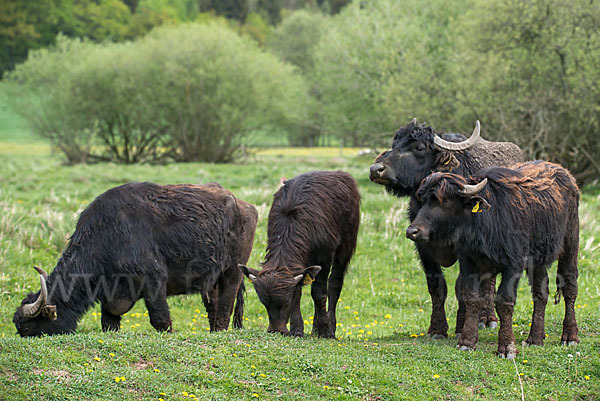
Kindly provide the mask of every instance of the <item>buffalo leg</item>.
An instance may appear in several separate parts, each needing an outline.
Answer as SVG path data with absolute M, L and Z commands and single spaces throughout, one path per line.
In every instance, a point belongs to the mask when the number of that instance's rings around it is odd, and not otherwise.
M 539 266 L 534 268 L 532 274 L 532 287 L 531 289 L 534 305 L 531 328 L 528 337 L 525 341 L 526 344 L 533 345 L 543 345 L 545 334 L 544 322 L 545 318 L 545 313 L 548 297 L 548 281 L 547 266 Z
M 345 272 L 353 253 L 353 248 L 348 249 L 338 249 L 335 255 L 331 273 L 328 282 L 328 318 L 333 335 L 335 338 L 336 327 L 337 323 L 336 312 L 337 303 L 340 297 L 343 285 Z
M 417 248 L 427 279 L 428 290 L 432 300 L 432 311 L 428 335 L 435 338 L 447 337 L 448 325 L 445 312 L 445 302 L 447 295 L 447 286 L 441 268 L 440 264 L 436 263 L 431 256 L 428 251 L 419 244 L 417 244 Z
M 218 306 L 218 292 L 219 294 L 218 288 L 214 288 L 206 293 L 202 294 L 203 303 L 207 312 L 208 319 L 211 332 L 216 330 L 217 304 Z
M 465 315 L 464 322 L 459 340 L 457 346 L 462 350 L 471 350 L 475 348 L 478 340 L 478 327 L 479 313 L 481 306 L 482 290 L 478 274 L 474 264 L 469 260 L 460 260 L 460 274 L 462 278 L 462 291 L 461 296 L 465 306 Z
M 510 359 L 514 359 L 519 352 L 515 345 L 515 339 L 512 326 L 513 322 L 513 313 L 517 295 L 517 291 L 522 269 L 512 269 L 506 268 L 502 276 L 502 280 L 498 290 L 495 303 L 497 312 L 500 320 L 500 328 L 498 334 L 498 355 Z
M 458 338 L 461 334 L 464 324 L 466 316 L 466 306 L 464 300 L 464 294 L 463 296 L 464 287 L 463 278 L 460 272 L 455 283 L 455 293 L 458 303 L 458 307 L 456 321 L 456 327 L 455 332 Z
M 331 267 L 331 262 L 328 264 L 320 264 L 322 268 L 321 270 L 317 275 L 311 287 L 311 295 L 314 303 L 315 313 L 313 327 L 313 331 L 318 337 L 327 338 L 334 338 L 333 332 L 330 326 L 326 308 L 327 304 L 327 294 L 328 278 Z
M 292 309 L 290 317 L 290 336 L 303 337 L 304 335 L 304 322 L 300 308 L 302 291 L 301 289 L 295 292 L 294 297 L 292 301 Z
M 172 325 L 169 308 L 167 300 L 166 280 L 156 280 L 156 281 L 148 283 L 143 294 L 145 303 L 148 310 L 151 325 L 158 331 L 165 331 L 172 332 Z
M 495 328 L 497 327 L 497 318 L 495 312 L 495 307 L 494 302 L 496 294 L 495 284 L 496 286 L 496 278 L 493 274 L 486 273 L 482 278 L 481 282 L 482 288 L 482 295 L 483 297 L 479 314 L 479 327 L 482 328 L 488 327 Z
M 120 327 L 121 315 L 115 315 L 109 312 L 106 308 L 104 304 L 102 304 L 101 309 L 101 323 L 103 331 L 118 331 Z
M 579 343 L 577 325 L 574 306 L 578 292 L 578 286 L 577 282 L 578 276 L 577 256 L 578 250 L 578 237 L 579 229 L 577 221 L 576 227 L 568 231 L 569 233 L 565 241 L 565 245 L 563 253 L 559 258 L 558 262 L 557 283 L 561 281 L 564 282 L 561 291 L 564 297 L 565 305 L 565 314 L 561 339 L 561 344 L 566 345 L 574 345 Z
M 215 326 L 215 331 L 227 330 L 229 326 L 234 305 L 239 288 L 243 278 L 241 271 L 236 267 L 229 270 L 226 277 L 221 277 L 217 284 L 219 289 Z

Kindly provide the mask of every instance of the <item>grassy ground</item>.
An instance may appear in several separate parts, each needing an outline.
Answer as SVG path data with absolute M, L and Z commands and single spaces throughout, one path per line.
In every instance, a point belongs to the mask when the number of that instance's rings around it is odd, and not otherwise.
M 366 175 L 371 157 L 357 157 L 355 149 L 303 150 L 273 149 L 255 154 L 239 164 L 219 165 L 195 163 L 160 166 L 120 166 L 109 164 L 67 167 L 42 143 L 33 139 L 22 122 L 0 104 L 0 400 L 45 399 L 175 400 L 190 399 L 356 399 L 377 400 L 400 399 L 522 399 L 586 399 L 600 398 L 600 283 L 598 263 L 600 255 L 600 197 L 596 188 L 584 194 L 580 211 L 581 221 L 580 284 L 577 313 L 582 343 L 576 347 L 559 347 L 564 304 L 548 306 L 546 325 L 548 337 L 545 347 L 522 348 L 516 362 L 496 358 L 496 331 L 483 329 L 478 347 L 474 352 L 460 352 L 455 349 L 456 339 L 430 340 L 425 335 L 431 308 L 425 280 L 411 242 L 404 238 L 406 202 L 387 195 L 380 186 L 370 183 Z M 38 289 L 39 282 L 31 267 L 36 264 L 52 271 L 83 207 L 108 188 L 133 180 L 147 180 L 163 183 L 199 183 L 217 181 L 259 208 L 259 224 L 249 265 L 257 267 L 265 254 L 267 211 L 280 179 L 315 169 L 341 169 L 350 172 L 359 181 L 362 198 L 362 222 L 357 250 L 351 265 L 338 307 L 338 341 L 319 340 L 310 336 L 298 339 L 266 334 L 267 316 L 250 284 L 246 300 L 245 329 L 210 335 L 200 295 L 172 297 L 169 302 L 176 332 L 169 334 L 157 334 L 150 325 L 142 302 L 125 316 L 120 333 L 101 333 L 98 306 L 84 316 L 75 335 L 23 339 L 16 336 L 11 317 L 25 294 Z M 515 332 L 519 343 L 527 337 L 532 307 L 526 278 L 521 281 L 515 314 Z M 301 304 L 308 333 L 311 329 L 312 303 L 307 288 Z M 452 332 L 457 304 L 451 289 L 447 309 Z M 446 269 L 449 288 L 453 288 L 457 267 Z

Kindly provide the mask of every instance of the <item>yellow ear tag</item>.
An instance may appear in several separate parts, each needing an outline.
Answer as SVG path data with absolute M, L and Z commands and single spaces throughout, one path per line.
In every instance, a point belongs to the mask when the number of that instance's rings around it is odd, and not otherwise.
M 478 201 L 472 209 L 472 213 L 478 213 L 476 212 L 480 211 L 479 206 L 480 202 Z
M 306 285 L 311 285 L 314 281 L 314 279 L 308 274 L 306 274 L 304 278 L 303 284 Z
M 450 163 L 450 159 L 446 161 L 443 165 L 448 165 Z

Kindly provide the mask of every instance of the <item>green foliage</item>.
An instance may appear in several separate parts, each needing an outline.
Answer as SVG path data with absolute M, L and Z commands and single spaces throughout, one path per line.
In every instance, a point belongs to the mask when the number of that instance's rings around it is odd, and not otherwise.
M 467 73 L 471 76 L 477 95 L 470 105 L 484 117 L 493 136 L 504 138 L 520 144 L 527 152 L 530 158 L 551 159 L 568 166 L 581 182 L 600 177 L 600 142 L 596 139 L 600 128 L 600 15 L 600 3 L 583 0 L 542 0 L 516 1 L 497 3 L 478 1 L 472 11 L 465 15 L 466 27 L 465 55 L 469 56 Z
M 254 41 L 240 36 L 223 25 L 185 25 L 158 29 L 136 42 L 97 45 L 61 37 L 54 48 L 32 52 L 28 60 L 8 76 L 13 101 L 22 115 L 29 120 L 36 133 L 50 140 L 66 157 L 69 163 L 104 160 L 126 163 L 161 160 L 167 158 L 183 161 L 200 160 L 218 162 L 232 160 L 246 134 L 257 129 L 270 131 L 285 130 L 304 117 L 307 99 L 304 81 L 295 74 L 291 66 L 283 64 L 274 56 L 263 52 Z

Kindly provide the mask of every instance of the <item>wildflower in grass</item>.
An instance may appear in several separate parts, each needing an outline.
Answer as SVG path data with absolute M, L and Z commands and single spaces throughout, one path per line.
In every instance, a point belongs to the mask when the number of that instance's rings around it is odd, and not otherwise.
M 115 382 L 118 382 L 116 383 L 120 382 L 121 378 L 120 380 L 120 377 L 116 376 L 118 377 L 114 377 Z
M 344 308 L 347 310 L 351 309 L 350 308 L 350 306 L 345 306 Z
M 411 338 L 415 338 L 419 336 L 418 335 L 414 333 L 411 333 L 410 336 Z
M 425 311 L 421 308 L 419 308 L 418 311 L 419 312 L 421 313 Z
M 252 370 L 253 369 L 256 369 L 256 366 L 255 365 L 251 365 Z
M 252 396 L 257 398 L 260 396 L 256 393 L 253 393 Z
M 358 311 L 353 311 L 354 316 L 355 315 L 358 315 Z
M 524 376 L 524 373 L 519 373 L 519 376 Z
M 266 377 L 266 375 L 262 373 L 259 375 L 264 378 Z
M 436 374 L 434 374 L 433 377 L 434 378 L 438 379 L 439 377 L 440 379 L 440 375 Z
M 101 358 L 97 357 L 92 358 L 96 361 L 100 361 L 100 359 Z
M 158 394 L 161 396 L 166 396 L 166 393 L 162 392 Z
M 189 396 L 187 395 L 189 394 L 185 391 L 181 393 L 183 394 L 182 395 L 185 397 Z
M 196 395 L 195 394 L 191 394 L 190 393 L 189 398 L 196 398 Z
M 525 359 L 524 361 L 523 359 L 523 364 L 527 364 L 528 362 L 529 361 Z
M 88 363 L 84 363 L 83 366 L 87 366 L 90 364 Z
M 284 381 L 288 380 L 284 377 L 280 380 Z
M 102 344 L 103 342 L 104 341 L 100 339 L 100 340 L 97 341 Z
M 237 357 L 237 353 L 236 355 L 234 352 L 233 357 Z
M 590 376 L 589 375 L 585 375 L 584 378 L 586 380 L 590 380 Z
M 121 376 L 120 378 L 121 382 L 125 382 L 126 381 L 125 377 Z
M 391 315 L 390 314 L 386 314 L 384 317 L 384 318 L 389 319 L 391 319 Z
M 418 334 L 421 336 L 424 336 L 426 334 L 422 332 L 423 333 Z
M 158 401 L 166 401 L 162 398 L 159 398 Z
M 159 373 L 160 371 L 157 367 L 156 369 L 155 367 L 154 372 Z
M 329 386 L 325 385 L 322 387 L 327 390 L 330 388 Z
M 367 334 L 370 335 L 373 333 L 370 331 L 368 331 Z

